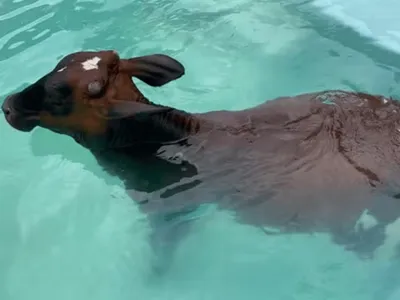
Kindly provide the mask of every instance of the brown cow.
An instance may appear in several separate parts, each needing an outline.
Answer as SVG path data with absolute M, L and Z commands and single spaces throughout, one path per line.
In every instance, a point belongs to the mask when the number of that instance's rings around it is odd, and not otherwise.
M 239 221 L 262 228 L 268 234 L 325 232 L 330 235 L 335 243 L 342 245 L 360 255 L 370 257 L 388 241 L 388 236 L 400 215 L 399 184 L 400 104 L 394 100 L 379 96 L 343 91 L 325 91 L 275 99 L 254 107 L 239 111 L 216 111 L 204 113 L 192 113 L 153 103 L 140 92 L 132 81 L 132 76 L 155 88 L 183 76 L 184 68 L 178 61 L 166 55 L 157 54 L 122 60 L 115 51 L 94 52 L 77 52 L 64 57 L 52 71 L 21 91 L 7 97 L 2 107 L 8 123 L 17 130 L 28 132 L 37 126 L 70 136 L 77 142 L 91 151 L 101 166 L 109 173 L 122 179 L 128 193 L 148 216 L 153 228 L 152 241 L 154 249 L 161 249 L 156 243 L 170 240 L 174 246 L 188 226 L 168 227 L 169 221 L 195 211 L 201 204 L 212 203 L 235 213 Z M 137 192 L 141 192 L 146 197 L 140 200 Z

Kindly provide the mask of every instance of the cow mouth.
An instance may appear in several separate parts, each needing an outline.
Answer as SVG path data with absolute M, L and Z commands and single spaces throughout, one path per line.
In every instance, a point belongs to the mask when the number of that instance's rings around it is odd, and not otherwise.
M 25 132 L 29 132 L 33 130 L 39 123 L 39 112 L 32 111 L 28 110 L 24 110 L 20 108 L 16 105 L 14 97 L 10 96 L 4 102 L 1 108 L 7 122 L 10 126 L 19 131 Z

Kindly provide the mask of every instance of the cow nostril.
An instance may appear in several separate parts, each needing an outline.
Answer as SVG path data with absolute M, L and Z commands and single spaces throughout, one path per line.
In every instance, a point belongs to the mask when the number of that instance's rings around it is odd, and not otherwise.
M 9 115 L 11 112 L 9 108 L 4 106 L 2 106 L 2 110 L 5 115 Z
M 8 108 L 4 107 L 2 109 L 5 115 L 9 115 L 11 112 L 12 111 Z
M 1 107 L 1 109 L 6 116 L 11 114 L 12 111 L 11 110 L 9 102 L 10 97 L 7 97 L 3 103 Z

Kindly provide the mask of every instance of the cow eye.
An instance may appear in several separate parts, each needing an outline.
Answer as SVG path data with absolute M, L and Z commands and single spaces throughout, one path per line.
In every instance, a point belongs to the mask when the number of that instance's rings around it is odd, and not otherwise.
M 94 97 L 99 96 L 101 93 L 103 89 L 103 84 L 99 81 L 94 81 L 90 83 L 89 82 L 87 89 L 88 87 L 88 92 L 89 96 Z

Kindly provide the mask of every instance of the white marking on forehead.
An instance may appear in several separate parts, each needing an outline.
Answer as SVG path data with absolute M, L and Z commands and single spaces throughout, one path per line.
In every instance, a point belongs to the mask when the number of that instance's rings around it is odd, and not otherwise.
M 385 105 L 388 101 L 386 98 L 383 98 L 383 102 Z
M 356 223 L 356 228 L 357 228 L 361 227 L 363 230 L 367 230 L 372 228 L 378 224 L 378 222 L 376 218 L 370 214 L 368 210 L 365 210 L 360 217 Z
M 98 69 L 98 64 L 101 60 L 102 59 L 96 56 L 81 63 L 84 70 L 87 70 Z
M 65 70 L 66 69 L 68 68 L 66 67 L 64 67 L 60 69 L 56 72 L 61 72 Z

